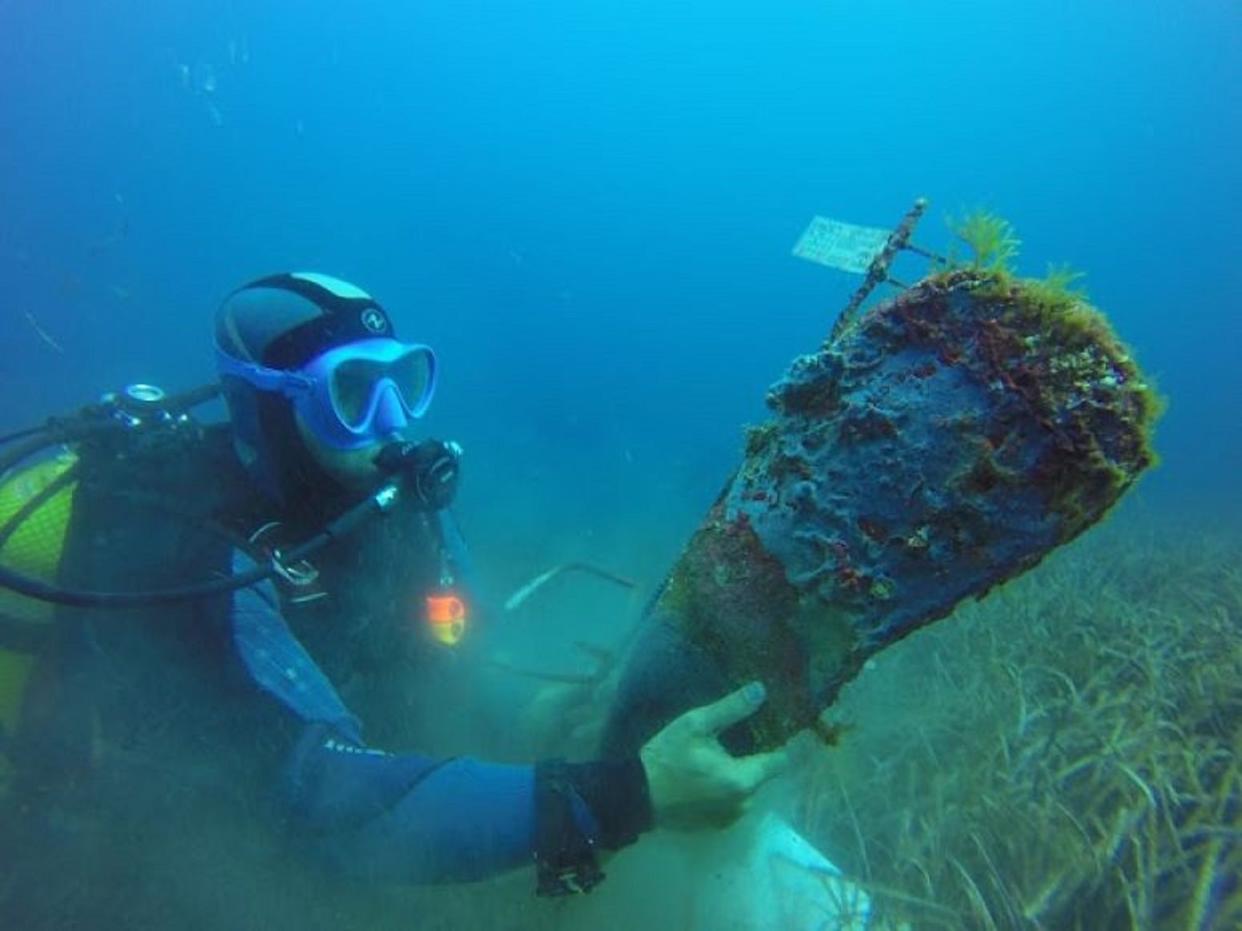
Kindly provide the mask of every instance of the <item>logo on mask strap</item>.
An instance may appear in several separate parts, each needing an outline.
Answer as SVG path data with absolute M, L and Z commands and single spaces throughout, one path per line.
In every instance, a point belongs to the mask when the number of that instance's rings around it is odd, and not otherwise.
M 387 321 L 382 311 L 375 307 L 369 307 L 362 311 L 360 319 L 362 324 L 368 331 L 378 334 L 385 332 L 387 329 Z

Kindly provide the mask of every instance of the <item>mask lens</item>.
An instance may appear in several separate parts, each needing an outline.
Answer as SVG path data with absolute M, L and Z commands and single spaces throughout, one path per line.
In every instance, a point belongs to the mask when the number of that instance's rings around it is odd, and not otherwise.
M 428 388 L 431 374 L 429 354 L 421 350 L 413 350 L 394 360 L 389 370 L 389 375 L 398 386 L 407 408 L 416 414 Z
M 365 422 L 376 383 L 383 375 L 386 367 L 382 364 L 369 360 L 356 359 L 343 362 L 334 370 L 330 381 L 332 400 L 339 418 L 351 428 L 360 428 Z
M 390 379 L 396 386 L 407 409 L 413 412 L 417 409 L 427 389 L 430 377 L 430 362 L 427 352 L 415 350 L 403 354 L 389 363 L 366 359 L 349 359 L 342 362 L 333 371 L 330 382 L 332 400 L 340 419 L 352 429 L 361 429 L 365 427 L 377 386 L 383 379 Z

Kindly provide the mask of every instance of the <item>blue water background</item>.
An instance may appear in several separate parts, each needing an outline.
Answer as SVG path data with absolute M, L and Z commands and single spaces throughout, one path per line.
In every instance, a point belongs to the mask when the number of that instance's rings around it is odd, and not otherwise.
M 508 585 L 553 558 L 601 558 L 650 582 L 673 555 L 739 455 L 740 426 L 763 417 L 762 394 L 794 354 L 815 348 L 858 280 L 791 257 L 790 248 L 814 213 L 878 227 L 894 223 L 919 194 L 933 202 L 917 238 L 933 248 L 948 245 L 945 216 L 983 205 L 1013 220 L 1024 242 L 1021 269 L 1039 275 L 1050 261 L 1070 261 L 1172 403 L 1157 440 L 1165 462 L 1139 489 L 1144 507 L 1237 522 L 1241 441 L 1238 315 L 1242 16 L 1228 0 L 1043 0 L 1036 2 L 640 0 L 178 3 L 10 0 L 0 4 L 0 328 L 4 349 L 0 429 L 18 428 L 137 379 L 183 389 L 210 379 L 209 318 L 220 297 L 251 278 L 286 268 L 323 270 L 360 283 L 389 307 L 403 336 L 436 346 L 444 377 L 427 432 L 461 440 L 470 455 L 460 508 L 470 532 Z

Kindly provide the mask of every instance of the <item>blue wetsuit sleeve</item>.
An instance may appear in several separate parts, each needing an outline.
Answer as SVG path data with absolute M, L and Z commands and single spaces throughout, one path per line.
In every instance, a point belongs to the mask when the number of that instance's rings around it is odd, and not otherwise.
M 304 722 L 303 732 L 287 764 L 282 794 L 292 817 L 293 833 L 316 859 L 352 875 L 393 881 L 440 882 L 473 880 L 530 863 L 536 847 L 535 767 L 487 763 L 467 758 L 441 760 L 417 754 L 390 754 L 364 746 L 359 723 L 281 617 L 274 587 L 266 583 L 234 593 L 232 616 L 234 646 L 252 682 Z M 571 785 L 569 801 L 573 821 L 591 844 L 610 849 L 630 843 L 651 821 L 645 774 L 636 760 L 578 764 L 567 766 Z M 234 572 L 245 572 L 254 563 L 240 553 L 234 559 Z
M 415 754 L 388 754 L 345 742 L 321 728 L 310 728 L 295 752 L 287 778 L 286 793 L 295 821 L 295 835 L 314 858 L 339 871 L 362 878 L 419 882 L 471 881 L 531 863 L 535 836 L 534 767 L 486 763 L 466 758 L 439 760 Z M 599 830 L 584 803 L 575 813 L 588 837 Z
M 280 612 L 278 595 L 272 581 L 267 581 L 233 592 L 230 616 L 233 645 L 237 656 L 253 684 L 269 695 L 304 722 L 329 725 L 356 741 L 360 741 L 360 723 L 348 710 L 331 683 L 289 628 Z M 235 575 L 251 571 L 257 564 L 241 550 L 233 553 L 232 570 Z
M 537 846 L 536 766 L 488 763 L 468 758 L 436 759 L 416 754 L 389 754 L 345 741 L 323 726 L 308 727 L 293 755 L 286 782 L 286 795 L 295 820 L 295 833 L 314 857 L 331 867 L 357 877 L 392 881 L 437 882 L 473 881 L 531 863 Z M 645 774 L 637 760 L 566 765 L 571 784 L 570 809 L 575 824 L 591 846 L 612 849 L 631 843 L 651 822 Z

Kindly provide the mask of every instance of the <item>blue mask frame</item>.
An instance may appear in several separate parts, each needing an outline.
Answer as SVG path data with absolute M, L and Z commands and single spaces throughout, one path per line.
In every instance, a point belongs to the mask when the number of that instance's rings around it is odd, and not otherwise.
M 279 394 L 290 401 L 295 411 L 316 438 L 331 448 L 344 451 L 362 449 L 397 433 L 425 414 L 434 394 L 438 372 L 435 354 L 427 345 L 402 343 L 390 338 L 376 338 L 347 344 L 327 350 L 295 370 L 282 370 L 240 360 L 216 347 L 217 368 L 221 376 L 238 378 L 260 391 Z M 374 363 L 375 377 L 367 387 L 360 413 L 351 418 L 342 413 L 333 390 L 333 381 L 342 365 L 359 361 Z M 421 386 L 403 384 L 392 375 L 413 354 L 422 355 L 426 374 Z

